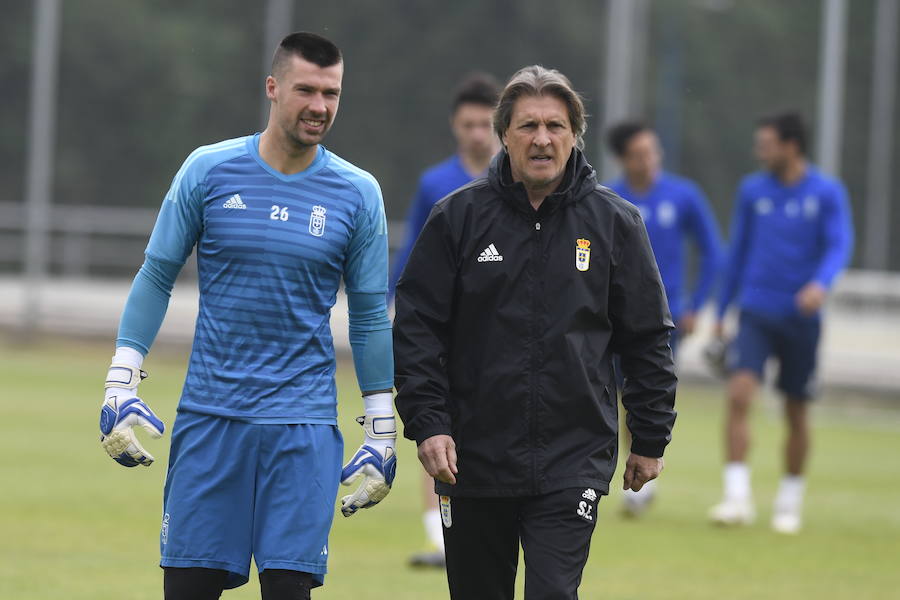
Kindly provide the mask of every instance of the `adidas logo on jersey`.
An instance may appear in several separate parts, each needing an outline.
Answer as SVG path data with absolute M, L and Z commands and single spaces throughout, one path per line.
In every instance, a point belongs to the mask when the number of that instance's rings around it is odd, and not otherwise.
M 503 256 L 498 252 L 493 243 L 491 243 L 486 249 L 481 252 L 477 259 L 478 262 L 499 262 L 503 261 Z
M 239 194 L 234 194 L 223 204 L 223 208 L 228 209 L 246 209 L 247 207 L 243 202 Z
M 597 494 L 595 490 L 591 488 L 587 488 L 582 494 L 582 498 L 593 502 L 597 500 Z

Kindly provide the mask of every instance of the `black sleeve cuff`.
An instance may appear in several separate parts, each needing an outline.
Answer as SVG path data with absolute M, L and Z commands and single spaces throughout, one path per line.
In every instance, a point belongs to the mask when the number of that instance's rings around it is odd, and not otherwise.
M 641 456 L 652 458 L 662 458 L 667 444 L 663 443 L 648 441 L 643 441 L 633 438 L 631 446 L 631 453 Z

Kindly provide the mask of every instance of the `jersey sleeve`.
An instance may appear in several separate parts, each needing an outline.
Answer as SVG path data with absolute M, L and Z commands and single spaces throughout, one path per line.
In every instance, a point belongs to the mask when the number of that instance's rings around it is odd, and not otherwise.
M 185 162 L 176 175 L 169 190 L 164 199 L 146 250 L 146 254 L 158 260 L 175 264 L 183 265 L 191 253 L 201 234 L 203 227 L 202 208 L 203 180 L 205 176 L 195 158 L 196 151 Z
M 389 291 L 392 296 L 398 280 L 406 264 L 413 246 L 426 221 L 433 205 L 427 193 L 424 181 L 420 179 L 418 187 L 412 203 L 407 214 L 405 236 L 402 246 L 396 251 L 390 274 Z
M 347 292 L 386 294 L 388 278 L 388 250 L 387 225 L 382 195 L 380 188 L 375 180 L 371 178 L 360 185 L 362 198 L 361 206 L 356 213 L 354 226 L 344 264 L 344 279 Z
M 815 279 L 826 288 L 830 288 L 834 280 L 849 261 L 852 252 L 854 233 L 846 190 L 842 184 L 835 182 L 832 195 L 829 202 L 825 205 L 822 226 L 822 234 L 824 249 L 823 255 L 816 272 Z
M 344 267 L 344 278 L 349 310 L 349 330 L 354 364 L 359 386 L 363 393 L 390 390 L 393 386 L 393 357 L 390 322 L 387 315 L 386 301 L 388 256 L 387 227 L 381 191 L 376 181 L 372 179 L 361 183 L 362 203 L 356 214 L 354 231 L 350 240 Z
M 745 186 L 743 184 L 739 190 L 734 213 L 732 220 L 728 251 L 723 273 L 722 284 L 718 300 L 717 316 L 720 320 L 725 314 L 730 304 L 737 293 L 746 263 L 753 224 L 753 206 L 745 190 Z
M 199 151 L 195 151 L 185 161 L 177 173 L 164 199 L 146 250 L 146 259 L 134 280 L 120 320 L 116 345 L 131 347 L 146 355 L 156 336 L 164 318 L 175 279 L 200 236 L 202 229 L 202 184 L 196 161 Z
M 716 221 L 708 202 L 702 191 L 697 186 L 690 186 L 687 197 L 688 203 L 688 217 L 686 221 L 686 227 L 688 234 L 692 237 L 698 248 L 700 257 L 698 275 L 691 298 L 690 309 L 694 312 L 700 310 L 709 297 L 712 291 L 719 273 L 722 258 L 721 241 Z

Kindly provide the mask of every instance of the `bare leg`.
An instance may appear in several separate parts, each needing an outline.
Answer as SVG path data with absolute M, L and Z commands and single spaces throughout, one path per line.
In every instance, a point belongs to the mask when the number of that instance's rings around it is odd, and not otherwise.
M 810 436 L 808 420 L 808 404 L 802 400 L 788 399 L 785 403 L 785 414 L 788 426 L 788 433 L 785 448 L 785 466 L 788 475 L 799 476 L 803 474 L 810 445 Z
M 759 385 L 759 380 L 756 374 L 751 371 L 743 370 L 734 373 L 730 378 L 728 384 L 728 405 L 725 425 L 726 461 L 730 463 L 745 462 L 748 453 L 750 442 L 749 419 L 749 409 L 756 391 Z

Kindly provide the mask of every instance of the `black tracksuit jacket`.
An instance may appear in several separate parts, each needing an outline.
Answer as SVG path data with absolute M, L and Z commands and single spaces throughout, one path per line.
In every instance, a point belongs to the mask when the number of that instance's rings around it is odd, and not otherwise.
M 539 495 L 570 487 L 591 487 L 607 494 L 617 459 L 618 413 L 611 355 L 618 353 L 626 379 L 623 395 L 634 454 L 660 458 L 672 434 L 676 380 L 669 340 L 673 326 L 656 264 L 639 210 L 596 181 L 595 171 L 577 148 L 569 159 L 561 186 L 534 211 L 521 183 L 512 183 L 506 152 L 496 156 L 486 179 L 476 180 L 435 204 L 397 285 L 394 345 L 398 412 L 405 425 L 405 436 L 419 443 L 436 434 L 451 434 L 456 444 L 459 471 L 456 485 L 436 483 L 438 494 L 475 497 Z

